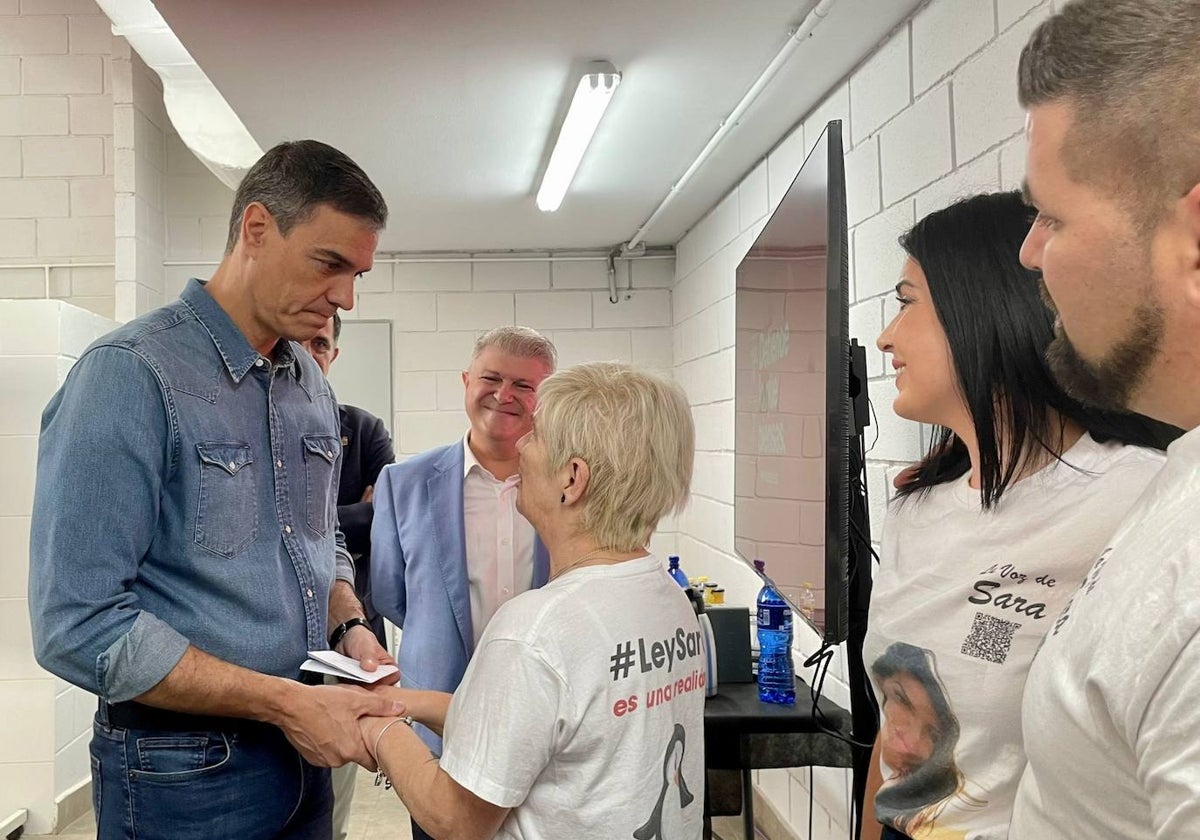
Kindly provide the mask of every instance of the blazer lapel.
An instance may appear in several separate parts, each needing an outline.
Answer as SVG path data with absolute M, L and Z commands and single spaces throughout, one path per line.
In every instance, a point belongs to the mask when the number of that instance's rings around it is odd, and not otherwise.
M 465 533 L 463 499 L 463 456 L 461 442 L 449 448 L 446 457 L 440 459 L 427 483 L 432 519 L 430 531 L 436 556 L 439 562 L 453 612 L 467 658 L 473 653 L 474 639 L 469 596 L 469 585 L 466 568 Z

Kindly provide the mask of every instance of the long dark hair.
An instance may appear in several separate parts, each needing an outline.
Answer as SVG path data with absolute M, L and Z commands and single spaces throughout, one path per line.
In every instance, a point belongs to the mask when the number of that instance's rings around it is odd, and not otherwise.
M 901 247 L 923 269 L 935 311 L 947 338 L 961 394 L 972 419 L 980 452 L 980 480 L 983 508 L 992 508 L 1026 468 L 1048 456 L 1058 460 L 1063 448 L 1064 417 L 1074 420 L 1099 441 L 1113 440 L 1162 450 L 1183 431 L 1140 415 L 1088 409 L 1066 394 L 1052 377 L 1043 357 L 1053 337 L 1053 316 L 1041 298 L 1039 273 L 1022 267 L 1017 256 L 1037 212 L 1025 204 L 1017 191 L 972 196 L 926 216 L 899 239 Z M 901 497 L 962 477 L 971 467 L 967 447 L 949 428 L 937 426 L 928 452 L 898 491 Z

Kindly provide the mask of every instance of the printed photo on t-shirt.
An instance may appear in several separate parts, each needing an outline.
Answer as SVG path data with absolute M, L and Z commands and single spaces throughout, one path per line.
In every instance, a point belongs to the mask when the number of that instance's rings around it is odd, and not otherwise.
M 880 689 L 883 720 L 879 735 L 880 752 L 885 771 L 883 783 L 875 799 L 876 816 L 879 821 L 917 840 L 964 840 L 966 832 L 937 825 L 945 806 L 957 799 L 963 805 L 981 807 L 986 804 L 966 792 L 968 781 L 954 760 L 961 727 L 937 671 L 936 658 L 932 651 L 902 642 L 894 642 L 870 667 Z
M 666 747 L 662 769 L 662 784 L 649 819 L 632 834 L 636 840 L 671 840 L 685 837 L 687 833 L 683 811 L 696 801 L 685 781 L 682 768 L 686 745 L 686 732 L 683 725 L 676 723 Z

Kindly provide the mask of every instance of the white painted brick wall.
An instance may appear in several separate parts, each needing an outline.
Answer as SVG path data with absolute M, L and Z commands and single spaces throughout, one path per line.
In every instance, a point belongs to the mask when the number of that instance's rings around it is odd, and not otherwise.
M 922 190 L 914 196 L 915 217 L 919 219 L 938 209 L 946 206 L 957 199 L 982 192 L 990 192 L 1000 189 L 999 166 L 999 152 L 989 152 L 962 166 Z
M 21 162 L 20 139 L 15 137 L 0 137 L 0 178 L 19 178 L 21 173 Z
M 1017 187 L 1024 172 L 1021 114 L 1014 104 L 1016 55 L 1032 27 L 1048 12 L 1049 0 L 935 0 L 889 37 L 803 120 L 802 128 L 781 139 L 766 161 L 769 206 L 775 207 L 828 118 L 844 119 L 851 254 L 851 331 L 867 349 L 869 388 L 878 420 L 869 437 L 879 436 L 867 464 L 873 534 L 877 540 L 893 475 L 922 453 L 922 429 L 893 414 L 894 378 L 874 340 L 897 309 L 891 294 L 904 258 L 896 237 L 922 216 L 969 192 Z M 676 377 L 688 391 L 697 428 L 697 461 L 693 502 L 679 519 L 676 544 L 689 572 L 735 582 L 726 600 L 750 602 L 757 586 L 741 583 L 742 566 L 733 553 L 732 470 L 728 468 L 734 445 L 733 384 L 714 362 L 733 350 L 732 330 L 714 328 L 732 313 L 735 268 L 763 222 L 740 217 L 741 231 L 732 237 L 725 208 L 731 200 L 759 190 L 756 173 L 738 185 L 679 243 L 673 304 Z M 807 836 L 811 797 L 814 839 L 847 837 L 848 772 L 818 767 L 811 787 L 807 769 L 757 772 L 757 785 L 800 836 Z M 839 656 L 826 687 L 831 698 L 845 702 L 844 665 Z
M 769 200 L 769 182 L 766 161 L 764 160 L 752 170 L 750 174 L 742 181 L 738 188 L 739 208 L 739 230 L 745 230 L 768 214 L 770 209 Z
M 995 36 L 995 11 L 994 0 L 935 0 L 918 14 L 912 20 L 913 78 L 915 92 L 919 95 L 935 84 Z
M 348 313 L 348 317 L 356 317 L 366 319 L 384 319 L 393 321 L 394 329 L 409 332 L 421 332 L 434 331 L 437 325 L 438 305 L 438 296 L 432 293 L 401 292 L 381 294 L 358 294 L 358 305 L 353 313 Z
M 48 287 L 40 263 L 110 260 L 114 252 L 114 206 L 111 163 L 112 101 L 106 69 L 113 48 L 110 24 L 92 0 L 72 0 L 66 4 L 26 0 L 0 10 L 0 263 L 32 264 L 30 268 L 0 269 L 0 297 L 59 297 L 111 317 L 114 306 L 111 270 L 107 270 L 108 288 L 98 289 L 94 280 L 74 284 L 69 270 L 52 268 Z
M 33 15 L 0 18 L 0 55 L 34 56 L 42 54 L 62 54 L 68 52 L 68 23 L 65 17 L 46 17 Z
M 514 323 L 514 295 L 510 293 L 473 293 L 471 294 L 443 294 L 438 296 L 437 305 L 437 316 L 439 328 L 449 330 L 473 330 L 481 332 L 496 326 Z
M 29 94 L 99 94 L 103 92 L 103 70 L 102 59 L 98 56 L 27 56 L 22 59 L 22 91 Z
M 96 316 L 52 300 L 8 301 L 0 301 L 0 383 L 7 397 L 0 406 L 0 455 L 8 466 L 6 485 L 0 492 L 0 660 L 4 666 L 0 676 L 0 813 L 7 815 L 19 809 L 29 810 L 28 834 L 52 833 L 57 813 L 56 800 L 89 776 L 87 746 L 96 699 L 46 673 L 34 661 L 26 598 L 30 517 L 33 493 L 36 437 L 41 411 L 82 348 L 113 325 Z
M 558 290 L 608 288 L 607 261 L 600 259 L 591 260 L 564 260 L 551 262 L 551 288 Z M 629 281 L 628 263 L 617 264 L 617 282 L 619 287 L 627 286 Z
M 592 292 L 593 327 L 600 328 L 668 327 L 672 324 L 671 305 L 671 291 L 664 289 L 652 289 L 621 293 L 616 304 L 612 303 L 608 292 Z
M 37 179 L 16 180 L 6 184 L 0 196 L 0 218 L 35 218 L 45 216 L 52 217 L 56 216 L 63 217 L 69 215 L 69 191 L 68 182 L 63 180 Z
M 90 14 L 85 16 L 74 16 L 69 18 L 69 51 L 73 54 L 92 54 L 106 56 L 112 55 L 113 37 L 111 23 L 106 16 Z
M 550 288 L 550 263 L 546 261 L 530 261 L 514 260 L 510 262 L 479 261 L 474 263 L 472 269 L 472 287 L 474 291 L 523 290 L 538 290 Z
M 632 361 L 632 349 L 631 330 L 553 330 L 549 334 L 554 343 L 558 352 L 560 368 L 588 361 L 614 361 L 628 363 Z
M 22 137 L 45 135 L 62 135 L 67 133 L 69 128 L 68 101 L 67 97 L 49 97 L 20 96 L 0 98 L 0 135 Z
M 20 58 L 15 56 L 0 57 L 0 95 L 14 95 L 20 93 Z
M 862 67 L 851 76 L 849 87 L 853 128 L 853 142 L 856 146 L 909 104 L 911 86 L 909 36 L 907 28 L 902 28 L 890 37 Z
M 950 92 L 948 86 L 941 86 L 928 92 L 898 116 L 880 134 L 883 205 L 888 206 L 949 172 L 953 167 L 953 156 L 950 108 Z
M 471 265 L 467 263 L 447 263 L 400 263 L 395 266 L 393 274 L 393 286 L 395 291 L 471 291 Z
M 872 137 L 855 147 L 845 155 L 845 170 L 848 225 L 853 226 L 879 212 L 881 205 L 880 163 L 878 137 Z
M 104 147 L 100 137 L 35 137 L 22 139 L 23 175 L 35 177 L 46 176 L 98 176 L 104 174 Z
M 1048 13 L 1048 7 L 1028 15 L 993 42 L 954 76 L 955 134 L 959 160 L 970 160 L 983 151 L 1021 132 L 1024 124 L 1024 114 L 1017 101 L 1015 77 L 1020 52 L 1033 30 Z M 997 80 L 1006 80 L 1003 95 L 996 95 Z
M 767 158 L 769 209 L 774 210 L 794 179 L 806 156 L 807 150 L 804 139 L 804 128 L 803 123 L 782 139 Z M 689 240 L 686 238 L 676 246 L 681 249 Z M 680 272 L 681 277 L 686 275 Z
M 861 300 L 890 292 L 895 287 L 903 260 L 903 253 L 897 242 L 897 237 L 914 224 L 913 206 L 911 201 L 906 200 L 865 221 L 856 228 L 854 234 L 855 270 L 853 286 L 857 300 Z
M 592 295 L 587 292 L 548 292 L 516 294 L 516 323 L 540 330 L 588 328 L 592 327 Z

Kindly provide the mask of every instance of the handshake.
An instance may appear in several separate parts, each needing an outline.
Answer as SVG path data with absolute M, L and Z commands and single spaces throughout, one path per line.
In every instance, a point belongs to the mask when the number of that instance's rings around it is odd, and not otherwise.
M 338 767 L 353 761 L 371 770 L 377 769 L 371 749 L 377 731 L 392 719 L 410 714 L 424 705 L 419 696 L 431 693 L 401 689 L 395 685 L 400 677 L 394 660 L 369 632 L 347 633 L 342 647 L 350 661 L 343 667 L 327 668 L 328 660 L 309 670 L 319 670 L 329 673 L 339 669 L 349 676 L 355 671 L 354 662 L 367 676 L 381 668 L 392 672 L 377 679 L 368 687 L 348 683 L 311 686 L 289 681 L 288 688 L 271 718 L 307 761 L 316 766 Z

